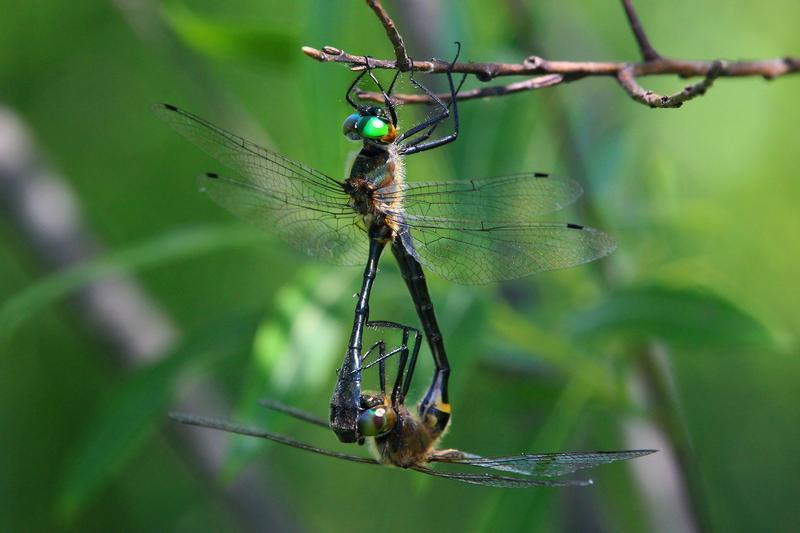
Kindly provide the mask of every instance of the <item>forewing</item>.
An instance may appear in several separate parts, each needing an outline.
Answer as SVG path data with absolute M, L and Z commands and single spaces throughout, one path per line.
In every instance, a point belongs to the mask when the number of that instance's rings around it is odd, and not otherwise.
M 306 200 L 300 201 L 291 196 L 278 197 L 270 191 L 259 189 L 250 181 L 211 174 L 199 177 L 200 188 L 219 204 L 241 218 L 278 234 L 283 240 L 303 253 L 343 265 L 362 265 L 368 254 L 368 237 L 351 208 L 333 210 Z
M 555 481 L 551 480 L 524 479 L 507 476 L 500 476 L 488 474 L 479 474 L 444 472 L 435 470 L 420 466 L 416 466 L 412 469 L 433 476 L 459 481 L 464 483 L 494 487 L 501 488 L 523 488 L 576 485 L 581 486 L 590 485 L 592 481 L 559 480 Z
M 525 454 L 513 456 L 495 457 L 482 457 L 475 455 L 462 453 L 461 456 L 450 454 L 439 456 L 431 456 L 430 461 L 470 465 L 538 477 L 556 477 L 566 475 L 581 470 L 595 467 L 604 464 L 631 459 L 654 453 L 655 450 L 632 450 L 628 451 L 598 452 L 583 453 L 579 452 L 535 454 Z
M 277 434 L 268 432 L 254 428 L 243 426 L 221 419 L 176 412 L 169 413 L 171 419 L 184 424 L 219 430 L 242 435 L 261 438 L 321 455 L 364 464 L 380 464 L 373 459 L 342 453 L 317 447 L 310 444 Z
M 239 177 L 223 177 L 216 174 L 209 174 L 201 178 L 201 187 L 218 203 L 238 216 L 276 233 L 287 242 L 304 253 L 326 259 L 339 264 L 353 265 L 362 263 L 367 254 L 368 241 L 348 203 L 349 199 L 340 182 L 313 169 L 259 146 L 220 128 L 199 117 L 171 105 L 159 104 L 153 108 L 156 115 L 193 143 L 224 164 L 237 171 Z
M 537 172 L 471 180 L 427 183 L 403 183 L 379 190 L 387 205 L 402 205 L 402 212 L 388 211 L 395 215 L 405 214 L 414 217 L 423 217 L 434 220 L 439 219 L 474 221 L 488 223 L 510 222 L 519 223 L 532 221 L 533 217 L 556 211 L 574 202 L 582 192 L 580 185 L 575 181 Z M 392 202 L 398 198 L 402 202 Z
M 261 399 L 258 403 L 262 406 L 270 410 L 285 414 L 302 421 L 328 429 L 331 429 L 329 422 L 315 415 L 294 407 L 289 406 L 275 400 L 269 399 Z
M 558 223 L 486 224 L 482 222 L 459 221 L 410 215 L 395 221 L 399 228 L 399 238 L 408 252 L 427 268 L 452 281 L 465 284 L 479 284 L 518 278 L 545 271 L 571 267 L 595 260 L 612 252 L 616 246 L 614 239 L 601 231 L 573 224 Z

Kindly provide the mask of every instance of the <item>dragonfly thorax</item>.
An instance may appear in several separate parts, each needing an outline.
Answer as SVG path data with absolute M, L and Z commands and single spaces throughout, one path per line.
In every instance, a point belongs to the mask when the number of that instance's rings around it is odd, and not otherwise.
M 436 443 L 438 436 L 433 434 L 430 429 L 409 411 L 404 404 L 394 405 L 394 410 L 396 419 L 390 431 L 384 435 L 375 438 L 374 442 L 377 459 L 382 463 L 406 468 L 423 465 L 427 462 L 428 456 Z
M 373 198 L 374 188 L 366 179 L 360 178 L 351 178 L 345 181 L 345 191 L 350 197 L 349 204 L 352 209 L 360 215 L 365 216 L 372 214 L 374 210 Z

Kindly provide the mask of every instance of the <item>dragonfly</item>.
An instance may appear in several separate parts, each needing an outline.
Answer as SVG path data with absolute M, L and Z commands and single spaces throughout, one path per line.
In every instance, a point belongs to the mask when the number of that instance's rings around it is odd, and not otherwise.
M 411 75 L 408 80 L 434 103 L 431 117 L 401 132 L 395 105 L 390 95 L 399 74 L 399 70 L 386 91 L 372 71 L 368 57 L 364 57 L 364 67 L 347 90 L 345 99 L 354 111 L 342 123 L 345 137 L 363 143 L 346 180 L 339 180 L 229 132 L 171 104 L 158 104 L 152 109 L 168 125 L 210 155 L 237 172 L 237 178 L 209 172 L 200 178 L 200 188 L 227 210 L 280 236 L 286 243 L 304 253 L 344 265 L 366 265 L 354 313 L 353 329 L 330 403 L 330 426 L 342 442 L 362 442 L 358 427 L 361 408 L 361 368 L 364 328 L 369 326 L 369 301 L 382 251 L 389 245 L 414 303 L 434 361 L 435 375 L 418 412 L 423 420 L 433 417 L 446 426 L 451 410 L 448 397 L 450 367 L 422 266 L 449 280 L 465 284 L 483 284 L 586 263 L 611 253 L 616 247 L 614 239 L 601 231 L 573 223 L 542 222 L 535 219 L 571 204 L 583 191 L 575 181 L 535 172 L 460 181 L 410 182 L 404 178 L 404 157 L 453 143 L 459 135 L 457 91 L 451 71 L 459 53 L 446 73 L 450 94 L 448 105 Z M 384 106 L 356 104 L 352 96 L 364 76 L 368 76 L 383 94 Z M 452 116 L 453 132 L 434 139 L 435 128 Z
M 376 321 L 371 327 L 389 327 L 401 329 L 403 337 L 399 347 L 386 353 L 385 341 L 379 341 L 377 358 L 367 366 L 379 366 L 379 392 L 362 392 L 360 402 L 364 415 L 359 420 L 359 428 L 362 434 L 369 436 L 374 458 L 353 455 L 323 448 L 282 435 L 216 418 L 176 412 L 170 413 L 171 419 L 185 424 L 265 439 L 288 446 L 350 462 L 374 465 L 387 465 L 470 484 L 506 488 L 525 488 L 592 484 L 592 479 L 557 479 L 563 476 L 604 464 L 641 457 L 652 453 L 656 450 L 642 450 L 545 453 L 487 457 L 452 449 L 438 449 L 437 445 L 445 430 L 439 419 L 422 417 L 424 405 L 419 404 L 416 414 L 406 407 L 405 402 L 421 340 L 419 330 L 391 322 Z M 310 424 L 326 428 L 330 427 L 328 422 L 314 415 L 272 400 L 261 400 L 261 405 L 271 410 L 283 413 Z M 386 393 L 385 361 L 394 354 L 399 354 L 398 370 L 390 394 Z M 445 471 L 433 469 L 429 465 L 439 463 L 490 470 L 490 473 L 463 471 Z M 413 343 L 409 349 L 409 341 L 413 332 Z

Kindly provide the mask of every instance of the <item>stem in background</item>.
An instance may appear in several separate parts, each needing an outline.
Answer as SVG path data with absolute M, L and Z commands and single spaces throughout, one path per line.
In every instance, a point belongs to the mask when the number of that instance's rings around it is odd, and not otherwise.
M 636 352 L 636 360 L 642 369 L 638 376 L 638 386 L 645 390 L 645 394 L 658 410 L 655 420 L 648 423 L 659 429 L 649 431 L 669 449 L 662 452 L 666 457 L 663 461 L 676 481 L 673 490 L 668 489 L 664 496 L 669 499 L 669 507 L 676 510 L 684 517 L 684 526 L 695 531 L 708 531 L 709 520 L 700 483 L 694 468 L 691 450 L 688 446 L 688 433 L 682 423 L 673 390 L 668 386 L 669 382 L 664 365 L 657 365 L 657 347 L 653 344 L 644 347 Z M 556 93 L 547 92 L 542 107 L 549 114 L 549 123 L 556 125 L 561 146 L 571 154 L 567 159 L 569 167 L 569 174 L 583 184 L 587 183 L 587 165 L 581 153 L 573 148 L 580 145 L 562 101 Z M 591 200 L 591 190 L 587 190 L 585 199 L 577 204 L 582 212 L 581 221 L 601 227 L 600 217 L 595 205 Z M 612 261 L 607 260 L 592 263 L 600 284 L 607 290 L 613 285 Z M 523 49 L 543 49 L 544 45 L 533 37 L 539 34 L 533 26 L 520 26 L 527 34 L 517 34 L 516 40 Z M 510 10 L 516 20 L 534 20 L 526 5 L 516 0 L 508 0 Z M 669 530 L 668 524 L 661 523 L 661 530 Z M 654 512 L 651 519 L 657 519 Z
M 18 230 L 16 235 L 32 250 L 44 270 L 58 270 L 95 257 L 103 247 L 84 221 L 81 203 L 64 178 L 44 164 L 30 134 L 21 119 L 8 108 L 0 107 L 0 203 L 4 214 Z M 96 281 L 79 290 L 71 302 L 71 313 L 95 336 L 109 348 L 104 352 L 123 368 L 138 368 L 159 362 L 181 335 L 179 329 L 173 320 L 132 276 L 122 275 L 112 279 Z M 225 437 L 221 435 L 198 435 L 167 422 L 166 430 L 176 448 L 194 465 L 216 497 L 224 503 L 245 531 L 261 531 L 265 523 L 273 524 L 274 531 L 294 530 L 295 526 L 279 504 L 280 493 L 269 486 L 253 469 L 244 472 L 236 482 L 224 488 L 216 483 L 224 463 Z M 174 407 L 189 411 L 222 411 L 228 409 L 222 396 L 214 386 L 208 385 L 180 398 Z
M 662 59 L 653 47 L 649 41 L 632 4 L 631 0 L 622 0 L 623 6 L 630 25 L 635 37 L 644 61 L 647 62 Z
M 660 350 L 654 341 L 640 347 L 636 362 L 646 388 L 646 393 L 655 418 L 660 429 L 667 437 L 675 457 L 679 465 L 686 491 L 684 494 L 685 504 L 692 514 L 692 518 L 698 531 L 712 531 L 712 526 L 702 487 L 702 483 L 691 443 L 691 439 L 684 420 L 667 364 L 668 353 L 664 350 Z M 665 358 L 658 357 L 662 351 Z

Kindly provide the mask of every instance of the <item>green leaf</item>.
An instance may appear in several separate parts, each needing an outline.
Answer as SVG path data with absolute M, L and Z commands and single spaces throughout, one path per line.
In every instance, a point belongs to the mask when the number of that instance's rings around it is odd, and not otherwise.
M 293 405 L 312 396 L 321 388 L 332 388 L 332 380 L 335 376 L 334 370 L 345 350 L 347 329 L 338 321 L 334 307 L 344 301 L 351 304 L 345 294 L 353 285 L 343 280 L 341 271 L 333 272 L 318 265 L 308 265 L 302 269 L 294 282 L 281 288 L 275 296 L 273 310 L 268 314 L 269 319 L 260 324 L 256 332 L 250 365 L 241 386 L 235 419 L 255 422 L 279 431 L 291 420 L 286 416 L 274 414 L 258 405 L 257 401 L 268 394 L 270 399 L 279 400 Z M 270 445 L 269 441 L 247 437 L 233 436 L 222 478 L 230 480 L 256 455 Z
M 674 288 L 663 285 L 646 285 L 611 292 L 597 307 L 575 316 L 569 325 L 570 333 L 577 337 L 587 337 L 622 334 L 628 337 L 641 338 L 657 337 L 670 343 L 689 347 L 693 349 L 744 349 L 774 347 L 774 340 L 765 326 L 754 316 L 723 297 L 710 291 L 697 288 Z
M 58 301 L 77 289 L 100 279 L 142 269 L 175 260 L 230 247 L 241 246 L 255 242 L 263 237 L 257 231 L 237 225 L 233 226 L 210 226 L 173 231 L 143 243 L 134 245 L 76 265 L 48 276 L 20 292 L 0 306 L 0 345 L 7 345 L 16 328 L 36 313 Z
M 97 415 L 87 423 L 87 431 L 68 466 L 56 505 L 56 516 L 68 524 L 77 517 L 94 496 L 113 480 L 151 435 L 157 426 L 165 420 L 164 413 L 172 398 L 175 385 L 189 365 L 208 364 L 230 354 L 250 349 L 253 333 L 263 312 L 245 314 L 222 320 L 216 320 L 212 326 L 206 327 L 187 337 L 185 341 L 165 358 L 128 379 L 126 383 L 116 388 L 114 394 Z
M 231 59 L 256 63 L 286 65 L 299 56 L 299 40 L 297 35 L 282 28 L 264 28 L 263 21 L 256 25 L 248 26 L 230 23 L 222 23 L 197 15 L 184 6 L 178 4 L 171 6 L 162 6 L 163 17 L 181 40 L 190 48 L 204 55 L 219 59 Z

